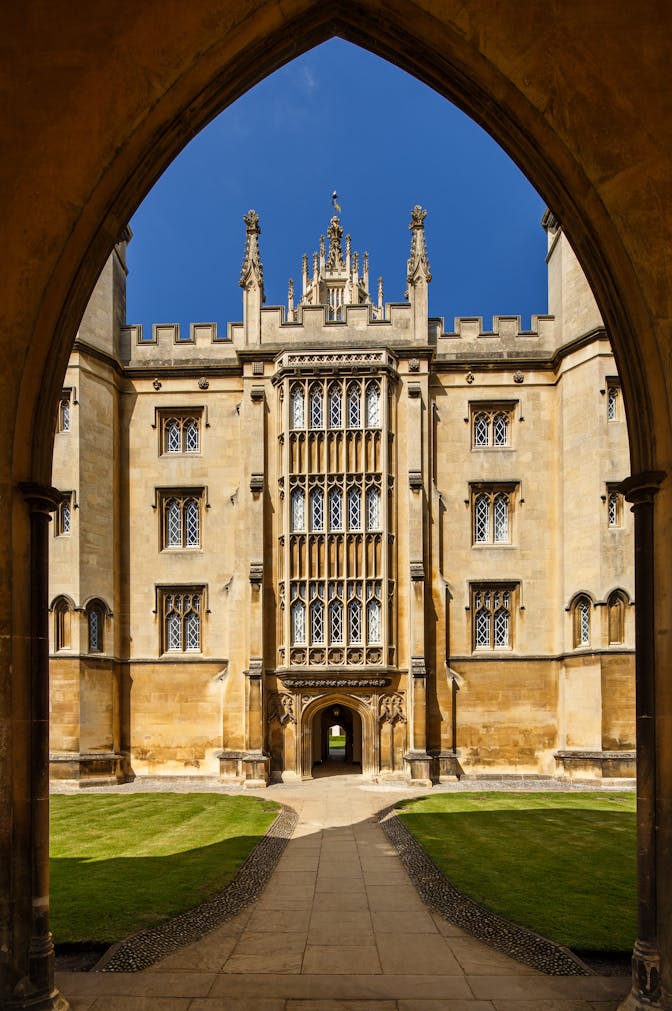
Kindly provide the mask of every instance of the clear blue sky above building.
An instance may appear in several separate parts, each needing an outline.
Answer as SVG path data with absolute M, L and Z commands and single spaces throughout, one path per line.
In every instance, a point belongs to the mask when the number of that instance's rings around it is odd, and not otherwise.
M 129 270 L 127 318 L 129 323 L 177 322 L 186 327 L 192 321 L 225 323 L 242 317 L 241 291 L 238 282 L 244 247 L 243 215 L 252 207 L 259 213 L 267 305 L 286 303 L 288 278 L 293 277 L 299 298 L 302 253 L 313 254 L 332 214 L 331 191 L 338 191 L 343 229 L 352 236 L 352 249 L 370 254 L 371 293 L 375 301 L 377 277 L 384 276 L 386 302 L 404 299 L 410 211 L 417 202 L 427 209 L 426 234 L 433 279 L 429 291 L 431 316 L 443 316 L 449 330 L 454 316 L 483 316 L 488 327 L 493 314 L 519 314 L 528 326 L 530 314 L 547 312 L 545 237 L 540 222 L 545 204 L 520 171 L 489 136 L 453 105 L 397 67 L 349 43 L 334 39 L 304 54 L 268 78 L 223 112 L 184 149 L 146 198 L 131 221 L 134 237 L 128 252 Z

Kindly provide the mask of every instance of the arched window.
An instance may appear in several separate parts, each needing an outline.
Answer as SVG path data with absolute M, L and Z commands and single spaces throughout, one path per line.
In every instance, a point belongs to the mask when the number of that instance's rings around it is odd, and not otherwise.
M 573 608 L 573 641 L 574 647 L 590 646 L 591 626 L 591 601 L 587 596 L 582 595 L 576 598 Z
M 338 429 L 342 427 L 342 391 L 340 383 L 334 382 L 329 387 L 328 399 L 329 425 L 330 429 Z
M 616 590 L 608 597 L 608 638 L 609 644 L 621 644 L 625 642 L 625 626 L 626 602 L 623 592 Z
M 192 495 L 173 494 L 163 500 L 163 548 L 196 548 L 200 546 L 200 499 Z
M 367 644 L 377 644 L 382 642 L 382 608 L 380 598 L 380 584 L 376 581 L 367 584 L 366 627 L 367 625 Z
M 180 501 L 174 498 L 170 498 L 166 503 L 165 511 L 166 533 L 166 541 L 167 547 L 182 547 L 181 514 Z
M 164 632 L 163 651 L 180 651 L 201 652 L 201 592 L 185 592 L 178 590 L 163 591 L 163 624 Z
M 487 447 L 489 444 L 489 415 L 484 412 L 479 412 L 474 416 L 473 431 L 474 447 Z
M 71 607 L 68 601 L 64 598 L 60 598 L 55 604 L 53 609 L 54 619 L 54 645 L 55 651 L 65 650 L 71 648 Z
M 320 532 L 324 530 L 324 494 L 321 488 L 314 488 L 310 493 L 310 527 L 311 531 Z
M 362 605 L 360 599 L 354 598 L 348 602 L 348 640 L 350 644 L 362 644 Z
M 493 537 L 494 543 L 508 543 L 509 539 L 509 497 L 504 493 L 498 493 L 494 499 Z
M 200 413 L 191 412 L 164 416 L 162 422 L 162 452 L 168 454 L 198 453 L 200 449 Z
M 292 602 L 290 609 L 291 637 L 292 645 L 305 645 L 306 638 L 305 604 L 299 597 Z
M 321 383 L 316 382 L 311 385 L 309 397 L 310 407 L 310 429 L 323 429 L 323 389 Z
M 299 383 L 295 383 L 291 388 L 290 397 L 290 427 L 293 429 L 305 429 L 305 411 L 304 392 L 303 385 Z
M 379 428 L 381 424 L 380 395 L 380 389 L 378 383 L 372 382 L 368 384 L 366 391 L 366 424 L 368 428 Z
M 291 523 L 291 528 L 292 532 L 301 532 L 305 531 L 305 494 L 302 488 L 296 488 L 292 490 L 290 501 Z
M 310 605 L 310 641 L 312 645 L 323 645 L 325 641 L 324 606 L 322 595 L 319 585 L 311 584 L 311 591 L 312 599 Z
M 490 536 L 490 495 L 483 493 L 476 496 L 474 511 L 474 543 L 488 543 Z
M 181 450 L 181 426 L 179 420 L 174 418 L 170 418 L 166 420 L 164 430 L 165 448 L 165 452 L 170 453 L 179 453 Z
M 331 645 L 342 645 L 344 640 L 343 633 L 343 605 L 341 599 L 335 598 L 330 601 L 328 612 L 329 624 L 329 637 Z
M 184 508 L 184 538 L 186 547 L 198 547 L 200 542 L 199 525 L 200 527 L 200 513 L 199 504 L 196 499 L 190 498 L 186 500 Z
M 360 385 L 356 382 L 351 382 L 348 387 L 347 398 L 347 410 L 348 428 L 355 429 L 361 428 L 361 408 Z
M 380 491 L 376 486 L 372 486 L 367 489 L 366 498 L 366 520 L 367 530 L 377 531 L 381 529 Z
M 493 446 L 504 446 L 508 445 L 509 416 L 507 412 L 503 411 L 499 411 L 494 415 L 493 422 Z
M 343 493 L 341 487 L 336 486 L 329 489 L 329 527 L 330 531 L 341 531 L 343 528 Z
M 517 591 L 515 586 L 490 585 L 472 587 L 473 629 L 473 641 L 475 650 L 488 648 L 501 649 L 509 648 L 512 644 L 512 599 Z
M 355 486 L 348 489 L 347 500 L 347 508 L 348 530 L 356 531 L 361 529 L 361 493 L 359 488 Z
M 104 651 L 104 625 L 105 611 L 99 602 L 93 601 L 87 606 L 88 653 L 99 653 Z

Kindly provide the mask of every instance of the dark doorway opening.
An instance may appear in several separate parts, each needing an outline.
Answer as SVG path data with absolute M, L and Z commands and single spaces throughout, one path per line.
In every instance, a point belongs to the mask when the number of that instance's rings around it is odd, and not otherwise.
M 338 702 L 315 715 L 313 722 L 313 776 L 325 776 L 361 773 L 362 727 L 360 716 L 350 708 Z

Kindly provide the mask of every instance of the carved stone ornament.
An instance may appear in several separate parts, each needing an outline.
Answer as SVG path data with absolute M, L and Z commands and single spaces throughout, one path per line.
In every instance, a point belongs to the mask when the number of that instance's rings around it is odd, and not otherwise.
M 399 722 L 406 723 L 406 718 L 404 708 L 404 697 L 400 692 L 383 696 L 380 699 L 379 723 L 388 723 L 393 725 Z
M 522 384 L 524 381 L 524 375 L 519 369 L 513 374 L 514 383 L 518 384 Z
M 424 580 L 424 566 L 422 561 L 411 561 L 410 566 L 410 572 L 411 580 L 415 582 L 420 582 Z
M 205 377 L 200 377 L 198 381 L 198 385 L 199 389 L 203 390 L 207 390 L 209 387 L 209 380 Z
M 345 689 L 356 688 L 377 688 L 390 686 L 391 678 L 374 678 L 370 677 L 352 678 L 343 677 L 337 678 L 307 678 L 287 677 L 280 675 L 284 687 L 295 689 L 302 688 L 314 689 L 318 688 L 341 688 Z
M 161 381 L 157 378 L 155 378 L 152 383 L 153 387 L 157 392 L 161 389 L 162 385 Z
M 411 657 L 411 673 L 413 678 L 426 677 L 427 673 L 425 661 L 424 657 Z
M 465 380 L 466 378 L 466 383 L 470 385 L 474 383 L 475 379 L 473 372 L 469 371 L 466 375 Z
M 422 472 L 413 470 L 414 471 L 409 471 L 409 484 L 411 489 L 416 490 L 420 490 L 422 487 Z
M 413 373 L 419 372 L 420 368 L 420 360 L 417 358 L 413 358 L 409 360 L 409 371 Z
M 276 720 L 283 726 L 287 723 L 295 723 L 297 722 L 294 710 L 294 700 L 293 696 L 287 693 L 272 693 L 269 699 L 268 722 L 270 723 Z
M 253 473 L 250 478 L 250 489 L 253 494 L 258 494 L 263 490 L 264 482 L 264 474 Z
M 250 583 L 254 586 L 260 586 L 263 578 L 263 563 L 251 563 L 250 566 L 249 575 Z
M 251 400 L 255 403 L 259 403 L 263 402 L 264 396 L 264 386 L 252 386 L 250 392 L 250 396 Z

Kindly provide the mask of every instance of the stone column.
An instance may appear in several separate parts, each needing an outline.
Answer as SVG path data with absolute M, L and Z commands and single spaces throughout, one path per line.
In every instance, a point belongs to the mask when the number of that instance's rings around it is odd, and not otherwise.
M 663 472 L 646 472 L 627 479 L 621 487 L 632 506 L 635 522 L 636 687 L 637 775 L 638 934 L 633 953 L 632 966 L 633 983 L 631 992 L 621 1006 L 621 1011 L 640 1011 L 671 1006 L 661 1003 L 660 956 L 658 933 L 658 807 L 656 705 L 655 604 L 654 498 L 664 477 Z
M 263 702 L 262 691 L 263 663 L 261 659 L 251 659 L 249 668 L 246 675 L 246 753 L 243 760 L 245 772 L 244 786 L 249 788 L 264 787 L 268 784 L 269 776 L 269 759 L 263 752 Z
M 54 951 L 49 924 L 49 714 L 48 537 L 50 514 L 56 507 L 59 496 L 57 490 L 30 483 L 19 485 L 30 513 L 30 536 L 29 687 L 27 705 L 27 742 L 29 757 L 26 814 L 28 821 L 26 838 L 30 868 L 30 937 L 26 963 L 27 973 L 16 985 L 3 1005 L 9 1008 L 67 1009 L 69 1004 L 54 986 Z M 22 952 L 16 952 L 17 961 L 23 961 Z

